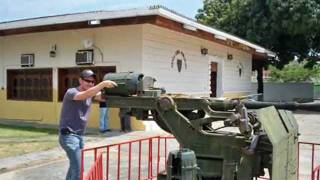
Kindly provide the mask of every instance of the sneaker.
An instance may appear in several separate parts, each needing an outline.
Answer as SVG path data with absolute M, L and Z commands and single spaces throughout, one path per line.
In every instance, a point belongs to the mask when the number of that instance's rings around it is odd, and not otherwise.
M 100 133 L 105 133 L 111 130 L 108 129 L 106 130 L 99 130 Z
M 103 133 L 110 132 L 112 130 L 110 129 L 106 129 L 99 132 Z
M 104 133 L 104 130 L 99 130 L 100 133 Z

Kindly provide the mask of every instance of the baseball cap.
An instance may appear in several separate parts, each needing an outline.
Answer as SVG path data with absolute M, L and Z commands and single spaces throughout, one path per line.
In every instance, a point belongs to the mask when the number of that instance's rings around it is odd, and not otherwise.
M 80 74 L 80 78 L 84 79 L 85 78 L 92 77 L 96 79 L 96 75 L 95 74 L 92 70 L 88 69 L 83 70 Z

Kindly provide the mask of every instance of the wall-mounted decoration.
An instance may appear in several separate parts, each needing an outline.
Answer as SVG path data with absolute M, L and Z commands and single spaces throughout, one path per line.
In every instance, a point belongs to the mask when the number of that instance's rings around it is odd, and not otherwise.
M 233 55 L 229 53 L 227 55 L 227 59 L 231 61 L 232 59 L 233 61 Z
M 241 62 L 240 61 L 237 67 L 238 69 L 239 77 L 243 76 L 242 75 L 242 72 L 243 66 Z
M 202 47 L 200 52 L 201 52 L 202 55 L 207 55 L 208 54 L 208 50 L 209 49 L 205 48 Z
M 185 56 L 183 52 L 179 50 L 176 50 L 171 60 L 171 68 L 175 67 L 174 66 L 174 61 L 176 61 L 178 72 L 181 72 L 182 67 L 182 63 L 184 63 L 181 61 L 184 61 L 185 69 L 187 69 L 187 64 Z
M 56 57 L 57 45 L 55 44 L 51 47 L 51 51 L 49 52 L 49 56 L 53 58 Z
M 82 41 L 83 45 L 86 49 L 93 48 L 94 44 L 94 43 L 93 39 L 89 38 L 85 39 Z

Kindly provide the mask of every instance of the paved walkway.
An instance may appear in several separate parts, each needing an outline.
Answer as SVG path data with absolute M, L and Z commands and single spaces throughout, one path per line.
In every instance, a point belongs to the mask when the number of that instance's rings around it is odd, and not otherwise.
M 40 180 L 44 179 L 49 180 L 63 180 L 67 171 L 68 163 L 66 159 L 64 151 L 59 148 L 43 152 L 36 153 L 10 158 L 0 159 L 0 180 Z M 298 122 L 301 135 L 298 141 L 304 141 L 320 143 L 319 136 L 320 138 L 320 113 L 304 111 L 296 111 L 294 114 Z M 94 137 L 90 142 L 86 143 L 86 147 L 93 147 L 122 142 L 137 139 L 167 134 L 162 131 L 150 132 L 140 132 L 138 131 L 125 134 L 117 132 L 112 132 L 98 137 Z M 300 179 L 310 179 L 309 177 L 311 168 L 309 164 L 310 159 L 308 159 L 311 147 L 303 147 L 302 151 Z M 318 159 L 316 163 L 320 164 L 320 159 Z
M 65 153 L 60 147 L 51 150 L 42 152 L 27 154 L 22 156 L 0 159 L 0 180 L 40 180 L 44 179 L 49 180 L 63 180 L 65 176 L 68 166 L 68 161 L 66 158 Z M 111 132 L 107 133 L 98 137 L 85 138 L 91 141 L 86 143 L 86 148 L 101 146 L 122 142 L 156 136 L 161 135 L 168 135 L 162 131 L 150 132 L 137 131 L 128 133 Z M 87 165 L 91 164 L 89 161 Z M 85 168 L 88 169 L 88 167 Z

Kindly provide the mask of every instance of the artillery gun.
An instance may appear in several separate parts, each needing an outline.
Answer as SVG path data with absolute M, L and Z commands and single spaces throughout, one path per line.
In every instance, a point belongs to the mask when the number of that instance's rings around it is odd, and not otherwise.
M 163 89 L 155 88 L 154 85 L 155 79 L 142 74 L 128 73 L 111 73 L 105 75 L 104 80 L 114 80 L 118 85 L 116 88 L 103 90 L 103 95 L 107 97 L 107 106 L 121 108 L 131 108 L 132 115 L 141 120 L 153 120 L 163 129 L 173 134 L 182 147 L 181 149 L 170 153 L 167 163 L 167 172 L 158 174 L 158 179 L 175 180 L 248 180 L 262 176 L 268 171 L 270 179 L 277 180 L 295 180 L 297 176 L 298 125 L 290 111 L 277 109 L 269 104 L 265 105 L 261 105 L 256 109 L 247 109 L 246 106 L 250 106 L 250 101 L 236 100 L 221 100 L 207 97 L 199 98 L 181 96 L 177 96 L 166 94 Z M 220 121 L 221 127 L 216 127 L 212 125 Z

